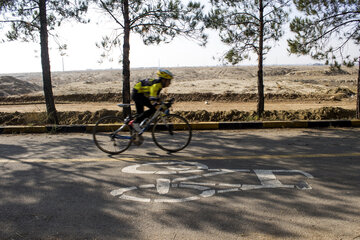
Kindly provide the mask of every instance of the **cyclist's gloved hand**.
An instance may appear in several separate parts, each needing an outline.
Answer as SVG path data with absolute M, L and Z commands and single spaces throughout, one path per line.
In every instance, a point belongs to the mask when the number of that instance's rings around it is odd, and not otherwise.
M 155 106 L 159 105 L 159 99 L 158 98 L 150 97 L 149 99 L 154 107 L 157 107 Z
M 154 102 L 156 103 L 153 103 L 153 105 L 155 108 L 156 109 L 160 108 L 162 104 L 163 103 L 158 102 Z
M 170 101 L 169 103 L 165 103 L 166 108 L 170 108 L 172 104 Z
M 165 105 L 167 109 L 171 107 L 175 100 L 176 99 L 172 98 L 167 102 L 163 104 Z

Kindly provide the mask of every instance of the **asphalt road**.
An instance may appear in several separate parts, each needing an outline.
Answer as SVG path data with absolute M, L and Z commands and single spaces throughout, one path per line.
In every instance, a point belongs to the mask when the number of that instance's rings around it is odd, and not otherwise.
M 0 239 L 352 239 L 360 240 L 360 129 L 288 129 L 221 131 L 195 131 L 192 142 L 183 152 L 169 155 L 157 148 L 148 134 L 142 147 L 132 147 L 121 155 L 109 156 L 96 149 L 90 134 L 26 135 L 0 135 Z

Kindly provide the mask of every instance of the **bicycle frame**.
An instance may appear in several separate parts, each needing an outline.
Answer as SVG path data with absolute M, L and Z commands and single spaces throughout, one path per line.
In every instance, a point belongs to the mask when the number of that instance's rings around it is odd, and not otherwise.
M 164 108 L 165 104 L 163 102 L 158 109 L 156 111 L 151 117 L 147 124 L 143 127 L 142 131 L 137 134 L 141 135 L 146 131 L 147 131 L 152 123 L 155 122 L 158 117 L 162 117 L 168 115 L 169 113 L 168 106 L 165 110 Z M 124 121 L 124 124 L 115 131 L 113 132 L 113 136 L 117 138 L 120 138 L 127 139 L 131 137 L 125 136 L 116 136 L 117 134 L 118 133 L 122 131 L 126 126 L 129 126 L 129 122 L 131 121 L 131 117 L 130 115 L 126 117 Z M 118 104 L 119 107 L 129 107 L 132 105 L 130 104 Z M 162 119 L 165 124 L 167 124 L 164 118 Z
M 157 108 L 150 118 L 143 121 L 140 125 L 141 129 L 140 132 L 135 132 L 131 123 L 132 123 L 133 118 L 130 114 L 123 120 L 125 122 L 121 125 L 113 124 L 108 126 L 109 123 L 121 123 L 122 121 L 118 116 L 106 116 L 98 120 L 93 131 L 93 138 L 96 146 L 105 153 L 118 154 L 128 149 L 132 143 L 139 147 L 143 143 L 144 139 L 143 137 L 138 137 L 150 128 L 152 128 L 150 131 L 155 144 L 164 151 L 171 152 L 176 152 L 182 150 L 190 143 L 192 134 L 190 125 L 186 119 L 176 114 L 170 114 L 169 108 L 170 108 L 174 101 L 173 99 L 167 102 L 162 102 Z M 174 127 L 173 123 L 178 123 L 178 122 L 182 123 L 183 128 L 179 129 Z M 119 107 L 129 107 L 134 104 L 118 104 Z M 177 134 L 177 130 L 185 130 L 182 134 Z
M 145 132 L 150 126 L 150 125 L 158 119 L 158 117 L 162 118 L 163 122 L 166 124 L 167 124 L 164 118 L 162 117 L 168 115 L 169 113 L 170 112 L 166 109 L 167 110 L 163 111 L 163 106 L 161 105 L 153 115 L 148 122 L 143 128 L 141 132 L 139 132 L 139 135 L 143 134 L 143 132 Z

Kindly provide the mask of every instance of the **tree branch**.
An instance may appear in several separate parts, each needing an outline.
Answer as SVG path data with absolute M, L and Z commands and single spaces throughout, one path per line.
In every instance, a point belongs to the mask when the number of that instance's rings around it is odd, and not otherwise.
M 269 23 L 273 23 L 273 22 L 280 25 L 283 23 L 273 20 L 266 20 L 268 21 L 264 21 L 264 25 Z
M 360 14 L 360 11 L 354 11 L 356 12 L 350 11 L 352 12 L 346 12 L 333 15 L 327 17 L 314 22 L 315 23 L 320 23 L 328 20 L 329 19 L 336 18 L 334 17 L 342 16 L 348 14 L 352 14 L 352 13 L 356 14 Z
M 354 31 L 341 45 L 337 48 L 333 50 L 334 52 L 338 51 L 338 50 L 343 48 L 352 37 L 353 36 L 358 32 Z
M 124 25 L 115 17 L 111 11 L 102 0 L 100 0 L 101 3 L 103 7 L 110 15 L 115 21 L 117 23 L 123 28 L 124 28 Z
M 292 1 L 289 0 L 288 1 L 276 8 L 281 8 L 286 6 Z M 265 14 L 264 15 L 264 19 L 266 17 L 275 11 L 275 9 L 273 9 L 273 10 Z M 264 6 L 264 10 L 266 7 L 268 6 Z
M 26 25 L 31 26 L 35 28 L 40 29 L 40 27 L 29 22 L 22 20 L 0 20 L 0 23 L 22 23 Z
M 139 23 L 141 24 L 134 25 L 133 28 L 144 26 L 156 26 L 154 27 L 164 28 L 176 31 L 183 31 L 180 28 L 172 27 L 165 25 L 167 24 L 163 24 L 147 23 Z M 189 31 L 191 31 L 190 29 Z
M 158 13 L 160 14 L 165 13 L 172 13 L 172 11 L 155 10 L 151 11 L 149 11 L 142 14 L 141 14 L 135 18 L 131 21 L 130 25 L 132 25 L 138 21 L 140 19 L 142 19 L 149 16 L 153 16 L 157 18 L 158 18 L 158 14 L 155 14 Z
M 359 22 L 360 24 L 360 19 L 358 20 L 353 20 L 345 22 L 342 23 L 336 26 L 335 26 L 331 29 L 322 34 L 317 38 L 313 40 L 306 43 L 304 44 L 307 45 L 309 44 L 317 41 L 329 34 L 330 34 L 334 31 L 340 27 L 348 24 L 352 22 Z
M 242 15 L 246 15 L 251 17 L 257 20 L 258 22 L 259 20 L 260 19 L 256 16 L 252 14 L 245 12 L 235 12 L 237 13 L 233 13 L 223 17 L 228 18 L 235 16 Z

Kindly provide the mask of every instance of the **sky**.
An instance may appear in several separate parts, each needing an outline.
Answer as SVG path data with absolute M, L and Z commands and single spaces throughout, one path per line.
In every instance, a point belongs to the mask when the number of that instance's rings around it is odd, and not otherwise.
M 122 67 L 118 60 L 121 55 L 121 50 L 115 51 L 113 55 L 114 61 L 105 61 L 99 64 L 100 56 L 103 51 L 96 47 L 95 43 L 101 41 L 102 37 L 112 31 L 114 27 L 113 23 L 102 20 L 102 18 L 96 11 L 92 11 L 92 22 L 88 24 L 81 24 L 72 22 L 66 23 L 56 30 L 60 37 L 60 41 L 67 44 L 68 48 L 66 52 L 66 56 L 61 57 L 52 38 L 49 38 L 50 48 L 50 62 L 52 71 L 69 71 L 99 69 L 119 69 Z M 196 42 L 180 37 L 174 39 L 171 43 L 165 44 L 145 46 L 138 34 L 131 34 L 130 41 L 130 58 L 131 68 L 152 67 L 160 68 L 173 67 L 214 66 L 220 66 L 224 64 L 218 59 L 230 48 L 221 42 L 216 31 L 211 30 L 207 30 L 209 37 L 206 47 L 199 46 Z M 0 43 L 0 73 L 14 73 L 41 72 L 40 47 L 39 43 L 24 43 L 16 41 L 17 42 L 10 42 Z M 288 55 L 286 39 L 292 36 L 286 25 L 285 30 L 286 34 L 266 56 L 265 65 L 302 65 L 320 63 L 307 56 Z M 251 60 L 242 61 L 239 65 L 257 65 L 257 59 L 255 55 Z M 350 52 L 358 52 L 358 48 L 350 44 L 346 50 Z

